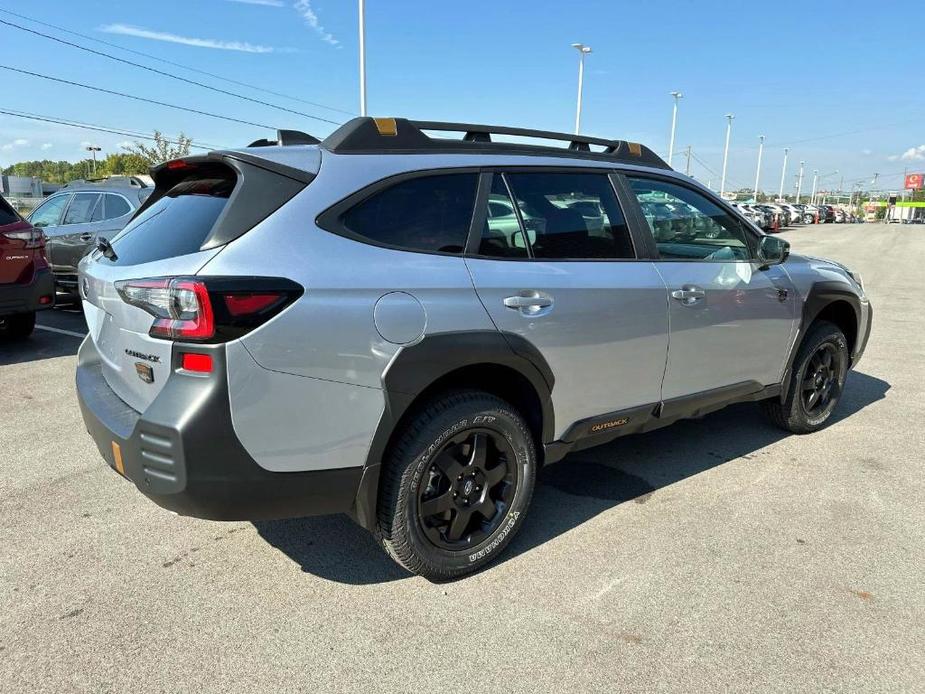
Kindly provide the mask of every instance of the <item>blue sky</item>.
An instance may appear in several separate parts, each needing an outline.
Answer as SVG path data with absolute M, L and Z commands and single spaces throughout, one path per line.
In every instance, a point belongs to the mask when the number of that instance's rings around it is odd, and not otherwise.
M 734 113 L 727 188 L 753 185 L 759 134 L 767 136 L 761 187 L 778 189 L 784 145 L 792 145 L 786 188 L 791 189 L 799 160 L 806 160 L 806 192 L 814 169 L 831 176 L 819 187 L 881 175 L 882 187 L 898 187 L 903 170 L 925 170 L 925 74 L 922 51 L 925 8 L 921 3 L 799 2 L 726 3 L 712 0 L 627 2 L 609 1 L 471 0 L 463 5 L 432 0 L 367 0 L 368 95 L 371 114 L 504 124 L 567 131 L 573 128 L 578 54 L 569 44 L 580 41 L 594 48 L 586 64 L 582 131 L 591 134 L 642 141 L 664 155 L 668 146 L 672 90 L 682 90 L 674 166 L 685 167 L 678 153 L 690 144 L 698 158 L 691 173 L 718 186 L 727 111 Z M 353 0 L 167 0 L 134 3 L 87 0 L 16 3 L 0 0 L 0 7 L 146 53 L 341 110 L 330 110 L 207 78 L 0 13 L 0 18 L 230 90 L 341 123 L 357 110 L 357 3 Z M 0 64 L 266 124 L 325 135 L 336 126 L 203 90 L 0 25 Z M 135 102 L 0 70 L 0 108 L 141 131 L 183 132 L 204 143 L 235 147 L 270 134 L 267 130 Z M 115 152 L 129 138 L 0 116 L 0 165 L 31 158 L 80 159 L 84 142 Z

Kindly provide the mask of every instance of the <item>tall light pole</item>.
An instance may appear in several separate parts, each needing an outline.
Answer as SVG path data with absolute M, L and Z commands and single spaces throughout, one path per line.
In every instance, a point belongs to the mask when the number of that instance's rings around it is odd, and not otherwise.
M 725 187 L 727 167 L 731 130 L 731 124 L 735 114 L 726 114 L 727 124 L 723 161 L 720 191 L 720 196 L 722 197 L 725 191 Z
M 674 99 L 673 111 L 668 156 L 668 165 L 671 166 L 673 154 L 675 139 L 676 125 L 678 109 L 678 103 L 681 97 L 683 99 L 683 94 L 677 91 L 673 91 L 669 93 Z
M 692 147 L 690 144 L 687 148 L 686 159 L 685 175 L 690 176 L 691 162 L 692 151 Z
M 879 173 L 875 173 L 871 183 L 872 189 L 872 193 L 876 188 L 877 182 L 880 174 Z
M 814 170 L 811 198 L 811 204 L 815 205 L 816 201 L 816 191 L 818 179 L 818 170 Z
M 796 203 L 799 204 L 801 195 L 802 183 L 804 172 L 804 168 L 805 162 L 800 160 L 800 167 L 798 177 L 797 189 L 796 198 Z
M 765 139 L 765 135 L 759 135 L 759 147 L 754 192 L 755 201 L 757 202 L 762 157 L 763 151 L 763 146 Z
M 780 180 L 779 199 L 783 201 L 783 195 L 785 178 L 787 165 L 787 161 L 789 152 L 789 148 L 784 148 L 784 156 L 782 168 L 781 178 Z
M 95 177 L 96 175 L 96 152 L 101 151 L 101 147 L 93 145 L 84 147 L 86 150 L 91 152 L 93 164 L 92 165 L 92 176 Z
M 365 0 L 359 0 L 358 6 L 359 24 L 359 66 L 360 106 L 360 116 L 367 116 L 366 72 L 365 30 Z
M 575 134 L 580 134 L 580 129 L 582 105 L 583 81 L 583 72 L 585 56 L 592 52 L 591 48 L 580 43 L 575 43 L 571 46 L 579 51 L 579 62 L 578 83 L 577 102 L 575 126 Z

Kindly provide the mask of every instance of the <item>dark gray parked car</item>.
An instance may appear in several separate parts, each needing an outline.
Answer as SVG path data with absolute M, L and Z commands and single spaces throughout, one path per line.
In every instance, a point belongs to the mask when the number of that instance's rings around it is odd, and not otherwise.
M 77 282 L 77 264 L 90 249 L 95 247 L 99 237 L 110 239 L 122 229 L 153 190 L 137 177 L 114 177 L 101 181 L 73 181 L 42 203 L 28 217 L 28 221 L 45 233 L 47 258 L 54 274 L 56 288 L 76 294 Z

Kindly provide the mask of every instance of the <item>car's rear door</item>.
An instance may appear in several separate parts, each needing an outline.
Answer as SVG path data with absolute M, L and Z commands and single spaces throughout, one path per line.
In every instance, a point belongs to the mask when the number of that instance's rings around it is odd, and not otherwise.
M 556 418 L 556 439 L 578 421 L 658 402 L 666 360 L 668 335 L 666 287 L 651 262 L 638 256 L 609 174 L 602 170 L 546 170 L 533 168 L 483 173 L 482 217 L 477 216 L 466 262 L 479 296 L 496 326 L 503 332 L 518 335 L 533 345 L 547 361 L 555 377 L 552 397 Z
M 97 223 L 93 221 L 95 212 L 102 206 L 102 195 L 98 192 L 76 192 L 70 202 L 64 216 L 63 222 L 56 235 L 55 242 L 55 271 L 60 274 L 76 276 L 78 263 L 93 243 Z
M 779 383 L 797 321 L 795 290 L 784 268 L 778 265 L 768 267 L 754 261 L 759 236 L 720 201 L 711 198 L 707 193 L 676 179 L 653 175 L 627 174 L 627 182 L 641 208 L 654 209 L 652 201 L 665 201 L 684 211 L 679 218 L 667 221 L 639 215 L 658 256 L 655 264 L 669 290 L 670 349 L 661 398 L 666 401 L 728 388 L 748 390 Z

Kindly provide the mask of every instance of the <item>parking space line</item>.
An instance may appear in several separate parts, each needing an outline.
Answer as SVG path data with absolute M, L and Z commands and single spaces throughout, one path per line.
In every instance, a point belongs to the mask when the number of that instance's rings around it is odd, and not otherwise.
M 68 330 L 41 325 L 35 325 L 35 329 L 43 330 L 51 332 L 56 333 L 67 335 L 83 339 L 86 335 L 86 334 Z

